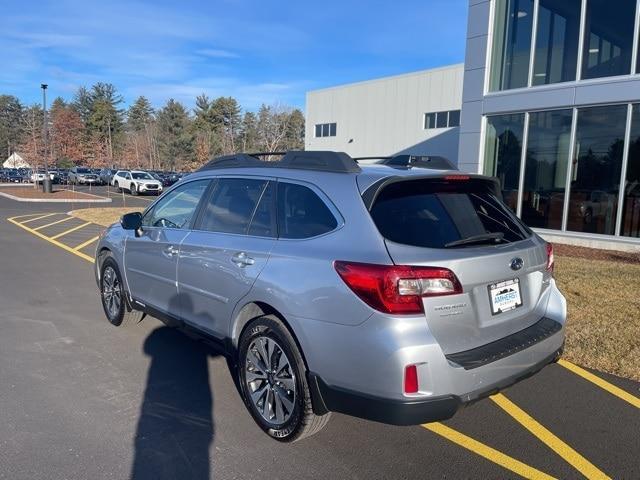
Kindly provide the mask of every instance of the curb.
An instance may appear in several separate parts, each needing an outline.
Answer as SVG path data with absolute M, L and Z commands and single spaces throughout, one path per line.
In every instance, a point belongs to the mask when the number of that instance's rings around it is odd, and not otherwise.
M 52 199 L 30 198 L 25 198 L 19 197 L 9 194 L 5 192 L 0 192 L 0 196 L 2 196 L 19 202 L 38 203 L 112 203 L 112 198 L 97 197 L 97 195 L 95 199 Z

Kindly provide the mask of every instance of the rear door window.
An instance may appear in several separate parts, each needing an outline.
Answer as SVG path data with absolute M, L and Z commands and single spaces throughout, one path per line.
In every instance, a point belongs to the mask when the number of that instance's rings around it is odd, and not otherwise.
M 490 181 L 469 179 L 469 180 L 422 179 L 405 181 L 390 184 L 379 194 L 371 209 L 371 215 L 380 233 L 387 239 L 397 243 L 420 247 L 435 248 L 450 248 L 514 242 L 530 237 L 530 232 L 497 196 Z
M 275 194 L 276 186 L 275 182 L 269 182 L 263 191 L 260 199 L 251 220 L 248 231 L 248 235 L 264 237 L 277 237 L 277 228 L 275 210 Z
M 199 229 L 207 231 L 238 234 L 247 234 L 251 220 L 256 212 L 256 208 L 269 181 L 260 179 L 228 178 L 221 178 L 217 182 L 212 194 L 205 207 Z
M 308 187 L 296 184 L 279 182 L 278 187 L 277 204 L 279 237 L 289 239 L 300 239 L 314 237 L 332 231 L 337 227 L 338 223 L 335 217 L 320 197 Z

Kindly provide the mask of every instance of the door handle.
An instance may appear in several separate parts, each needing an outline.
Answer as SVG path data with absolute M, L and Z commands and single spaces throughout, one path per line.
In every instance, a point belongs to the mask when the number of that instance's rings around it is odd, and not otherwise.
M 247 255 L 245 252 L 239 252 L 232 256 L 232 262 L 236 264 L 237 266 L 242 267 L 243 267 L 255 264 L 255 260 Z
M 172 245 L 170 245 L 163 250 L 163 252 L 166 256 L 171 257 L 178 254 L 180 249 Z

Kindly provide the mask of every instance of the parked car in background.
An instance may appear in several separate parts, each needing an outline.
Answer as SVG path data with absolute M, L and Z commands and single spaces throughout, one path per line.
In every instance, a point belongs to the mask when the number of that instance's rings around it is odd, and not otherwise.
M 50 178 L 52 182 L 52 183 L 56 184 L 60 183 L 60 179 L 58 170 L 54 169 L 50 169 L 49 172 Z
M 244 154 L 216 159 L 178 183 L 142 213 L 129 213 L 105 231 L 96 248 L 95 272 L 105 315 L 113 325 L 135 324 L 147 313 L 174 325 L 182 325 L 219 344 L 230 360 L 242 399 L 256 423 L 270 438 L 291 442 L 321 431 L 332 411 L 396 425 L 413 425 L 449 419 L 462 406 L 495 393 L 533 374 L 560 357 L 565 340 L 566 302 L 553 279 L 554 259 L 552 246 L 527 227 L 502 201 L 498 179 L 456 171 L 454 165 L 415 164 L 407 154 L 395 157 L 388 164 L 360 166 L 344 152 L 289 152 L 278 162 L 266 163 Z
M 97 175 L 93 173 L 91 169 L 84 167 L 74 167 L 70 169 L 68 177 L 68 183 L 75 185 L 79 185 L 96 184 L 99 182 Z
M 58 169 L 58 173 L 59 181 L 60 184 L 66 184 L 68 183 L 68 179 L 69 169 Z
M 22 176 L 17 169 L 5 169 L 2 174 L 2 182 L 11 183 L 22 183 Z
M 165 186 L 171 186 L 176 183 L 180 180 L 180 174 L 179 174 L 175 172 L 168 172 L 166 176 L 165 177 L 165 182 L 166 182 Z
M 116 169 L 104 168 L 100 170 L 99 177 L 101 184 L 106 185 L 110 185 L 113 177 L 117 171 Z
M 43 170 L 38 170 L 32 172 L 29 177 L 31 182 L 36 183 L 42 183 L 45 179 L 47 177 L 47 173 Z
M 136 170 L 129 171 L 127 170 L 119 170 L 113 177 L 111 185 L 120 190 L 127 190 L 133 195 L 152 193 L 158 195 L 162 192 L 163 188 L 162 183 L 156 179 L 150 174 L 144 171 Z

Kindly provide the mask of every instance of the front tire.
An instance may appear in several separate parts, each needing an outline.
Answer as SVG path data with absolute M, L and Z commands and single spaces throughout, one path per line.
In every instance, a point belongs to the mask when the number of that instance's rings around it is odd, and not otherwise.
M 293 442 L 317 433 L 327 424 L 331 414 L 319 416 L 313 412 L 310 392 L 307 380 L 307 370 L 294 338 L 280 319 L 272 314 L 258 318 L 248 325 L 240 338 L 238 362 L 238 380 L 245 404 L 256 422 L 271 438 L 284 442 Z
M 126 300 L 126 294 L 119 269 L 115 261 L 112 257 L 107 257 L 102 264 L 100 280 L 100 290 L 103 309 L 107 318 L 112 325 L 117 326 L 135 324 L 141 321 L 143 316 L 142 312 L 130 309 Z

